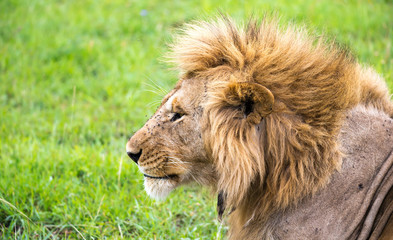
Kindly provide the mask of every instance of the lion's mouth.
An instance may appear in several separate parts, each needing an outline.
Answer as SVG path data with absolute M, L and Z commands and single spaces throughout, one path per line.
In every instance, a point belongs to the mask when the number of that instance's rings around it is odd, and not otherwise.
M 173 174 L 173 175 L 157 176 L 152 176 L 145 174 L 143 174 L 144 176 L 149 178 L 156 179 L 172 179 L 177 177 L 177 175 Z

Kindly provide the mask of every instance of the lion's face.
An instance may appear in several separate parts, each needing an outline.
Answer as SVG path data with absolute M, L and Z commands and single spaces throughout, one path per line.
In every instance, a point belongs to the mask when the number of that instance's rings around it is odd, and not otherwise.
M 264 116 L 268 115 L 272 110 L 274 98 L 270 91 L 259 84 L 241 81 L 237 73 L 219 67 L 208 74 L 191 77 L 183 76 L 176 86 L 163 100 L 161 105 L 156 112 L 139 131 L 135 133 L 128 142 L 126 146 L 127 153 L 138 165 L 145 178 L 145 190 L 152 197 L 158 199 L 164 198 L 175 188 L 181 184 L 193 181 L 216 188 L 227 196 L 229 192 L 239 193 L 244 191 L 256 175 L 254 169 L 263 167 L 243 160 L 250 152 L 244 150 L 243 141 L 250 141 L 259 134 L 263 126 L 260 124 Z M 253 158 L 258 158 L 258 141 L 254 141 L 246 147 L 251 149 L 251 154 L 256 154 Z M 240 184 L 232 184 L 236 181 Z M 230 181 L 226 181 L 229 177 Z
M 137 163 L 140 170 L 145 175 L 145 190 L 152 197 L 158 199 L 164 198 L 175 188 L 181 184 L 193 181 L 204 183 L 211 180 L 212 174 L 212 168 L 207 158 L 202 139 L 201 130 L 201 119 L 203 111 L 202 107 L 204 86 L 202 82 L 189 79 L 184 79 L 178 83 L 176 87 L 164 98 L 161 105 L 156 112 L 139 131 L 136 132 L 127 143 L 126 148 L 128 155 Z

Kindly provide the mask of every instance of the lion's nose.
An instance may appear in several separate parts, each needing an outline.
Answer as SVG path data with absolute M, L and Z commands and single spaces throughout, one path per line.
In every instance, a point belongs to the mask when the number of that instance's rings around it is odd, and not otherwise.
M 136 163 L 138 164 L 139 159 L 142 153 L 142 151 L 141 149 L 138 153 L 134 153 L 130 151 L 127 151 L 127 155 Z

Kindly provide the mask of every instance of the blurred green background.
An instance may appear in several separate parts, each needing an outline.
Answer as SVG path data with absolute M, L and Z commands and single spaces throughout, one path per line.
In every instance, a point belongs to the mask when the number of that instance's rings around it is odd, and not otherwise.
M 393 6 L 391 1 L 334 1 L 330 0 L 308 1 L 293 0 L 225 1 L 219 0 L 187 1 L 151 0 L 147 1 L 119 0 L 91 1 L 77 0 L 1 0 L 0 5 L 0 237 L 6 239 L 223 239 L 227 230 L 225 223 L 221 225 L 216 219 L 215 197 L 205 189 L 195 186 L 181 188 L 172 193 L 166 201 L 158 202 L 149 199 L 143 189 L 143 177 L 125 155 L 125 146 L 128 137 L 142 125 L 154 111 L 162 97 L 176 82 L 177 73 L 167 70 L 169 66 L 161 61 L 173 34 L 183 23 L 196 19 L 206 19 L 220 11 L 242 21 L 252 15 L 258 17 L 266 13 L 273 13 L 281 16 L 281 22 L 293 22 L 306 25 L 315 34 L 323 33 L 350 48 L 361 62 L 372 66 L 387 79 L 389 86 L 393 90 Z

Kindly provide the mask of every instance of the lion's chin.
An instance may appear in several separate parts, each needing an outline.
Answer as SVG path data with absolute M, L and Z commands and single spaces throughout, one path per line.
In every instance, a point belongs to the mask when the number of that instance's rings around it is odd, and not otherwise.
M 145 176 L 144 184 L 145 190 L 150 197 L 157 200 L 163 200 L 168 196 L 170 192 L 176 188 L 177 184 L 174 180 L 168 179 L 154 179 L 146 177 Z

